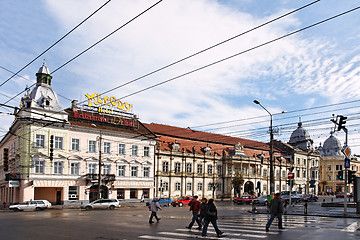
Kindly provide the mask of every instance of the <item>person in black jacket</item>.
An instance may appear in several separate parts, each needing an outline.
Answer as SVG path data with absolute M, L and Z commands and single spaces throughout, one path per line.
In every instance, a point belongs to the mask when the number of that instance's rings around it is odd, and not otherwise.
M 280 229 L 284 229 L 282 226 L 282 215 L 284 211 L 284 208 L 283 203 L 280 197 L 280 193 L 276 193 L 274 198 L 271 200 L 270 205 L 270 212 L 271 216 L 266 225 L 266 231 L 269 231 L 269 229 L 275 217 L 279 218 L 278 219 L 278 228 Z
M 200 211 L 199 221 L 203 224 L 204 224 L 204 220 L 206 215 L 207 209 L 207 200 L 206 198 L 202 198 L 201 202 Z
M 213 202 L 214 202 L 214 199 L 211 199 L 208 201 L 206 214 L 205 219 L 205 223 L 202 232 L 202 236 L 206 236 L 209 223 L 211 222 L 217 234 L 217 236 L 220 236 L 224 233 L 218 228 L 217 223 L 217 211 L 216 207 Z

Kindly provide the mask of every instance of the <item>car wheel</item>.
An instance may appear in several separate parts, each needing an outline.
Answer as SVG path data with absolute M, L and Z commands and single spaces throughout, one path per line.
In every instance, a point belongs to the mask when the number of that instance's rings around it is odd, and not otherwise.
M 86 206 L 85 209 L 86 210 L 88 211 L 92 209 L 90 206 Z
M 12 210 L 15 212 L 21 211 L 17 208 L 13 208 Z
M 114 210 L 116 208 L 114 207 L 116 206 L 113 205 L 109 206 L 109 208 L 110 210 Z
M 36 210 L 37 211 L 41 211 L 42 209 L 40 207 L 36 207 L 35 211 Z
M 183 205 L 183 203 L 179 203 L 179 207 L 182 207 Z

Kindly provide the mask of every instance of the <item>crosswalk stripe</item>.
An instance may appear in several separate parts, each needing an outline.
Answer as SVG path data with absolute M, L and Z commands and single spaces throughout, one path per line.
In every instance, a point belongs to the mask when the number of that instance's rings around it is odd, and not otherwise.
M 358 221 L 359 222 L 355 222 L 351 224 L 347 227 L 341 230 L 342 231 L 353 232 L 357 231 L 360 227 L 360 222 Z
M 265 230 L 261 231 L 251 231 L 239 229 L 234 229 L 222 228 L 220 229 L 226 233 L 226 235 L 231 235 L 231 236 L 235 235 L 242 236 L 259 238 L 263 238 L 267 237 L 266 234 L 272 235 L 280 234 L 277 232 L 267 232 L 265 233 Z M 176 231 L 189 231 L 191 230 L 185 229 L 176 229 Z M 247 234 L 249 233 L 259 233 L 264 234 L 266 235 L 258 235 L 260 234 L 253 235 Z M 212 230 L 209 230 L 206 232 L 216 234 L 216 232 Z M 201 233 L 201 231 L 198 232 Z
M 172 232 L 160 232 L 157 234 L 164 235 L 170 235 L 182 237 L 192 238 L 197 235 L 191 234 L 187 234 Z M 246 239 L 234 238 L 223 237 L 220 239 L 225 240 L 225 239 L 228 240 L 244 240 Z M 201 237 L 201 233 L 200 235 L 197 236 Z M 209 233 L 211 233 L 210 231 Z
M 161 240 L 169 240 L 169 237 L 152 236 L 150 235 L 142 235 L 140 236 L 139 237 L 139 238 L 146 239 Z M 182 239 L 176 238 L 177 240 L 181 240 Z

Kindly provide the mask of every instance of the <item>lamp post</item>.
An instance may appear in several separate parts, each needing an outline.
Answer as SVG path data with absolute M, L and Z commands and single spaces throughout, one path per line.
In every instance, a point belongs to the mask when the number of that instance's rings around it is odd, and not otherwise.
M 270 157 L 270 194 L 275 192 L 274 189 L 274 167 L 273 150 L 273 121 L 272 117 L 273 115 L 257 100 L 252 101 L 256 104 L 261 106 L 270 116 L 270 125 L 269 129 L 270 135 L 270 149 L 269 153 Z

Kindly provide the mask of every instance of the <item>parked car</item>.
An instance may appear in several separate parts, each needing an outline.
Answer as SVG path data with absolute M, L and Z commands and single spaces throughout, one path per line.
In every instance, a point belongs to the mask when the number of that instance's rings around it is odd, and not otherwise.
M 318 196 L 317 196 L 314 194 L 306 194 L 305 193 L 304 198 L 303 200 L 307 202 L 313 202 L 311 201 L 317 202 L 318 200 Z
M 159 201 L 158 201 L 161 207 L 162 206 L 170 206 L 172 202 L 172 199 L 170 198 L 159 198 Z
M 244 204 L 251 204 L 252 202 L 256 197 L 257 196 L 251 195 L 244 195 L 238 198 L 234 198 L 233 201 L 233 202 L 239 204 L 237 205 Z
M 268 201 L 267 199 L 267 195 L 263 195 L 257 198 L 253 199 L 253 203 L 259 205 L 267 205 Z
M 88 210 L 97 209 L 108 209 L 113 210 L 113 209 L 121 207 L 121 206 L 120 202 L 116 199 L 99 199 L 90 203 L 82 205 L 81 208 L 82 209 Z
M 301 201 L 301 197 L 297 194 L 293 194 L 292 196 L 291 194 L 291 202 L 293 203 L 297 203 Z M 282 201 L 288 204 L 289 204 L 290 200 L 290 195 L 282 195 L 281 197 Z
M 15 211 L 34 210 L 38 211 L 43 210 L 44 210 L 51 207 L 51 203 L 49 201 L 45 200 L 31 200 L 24 203 L 14 205 L 10 205 L 9 208 L 11 210 Z
M 189 203 L 192 199 L 192 197 L 191 196 L 187 196 L 179 200 L 173 201 L 172 200 L 172 204 L 171 202 L 172 206 L 176 207 L 177 206 L 182 207 L 184 205 L 188 205 Z
M 337 193 L 336 194 L 336 198 L 344 198 L 344 192 L 339 192 Z M 347 197 L 350 197 L 351 199 L 352 195 L 351 193 L 347 193 Z

